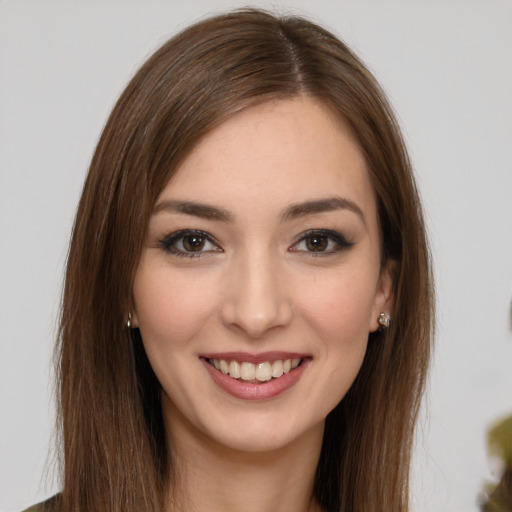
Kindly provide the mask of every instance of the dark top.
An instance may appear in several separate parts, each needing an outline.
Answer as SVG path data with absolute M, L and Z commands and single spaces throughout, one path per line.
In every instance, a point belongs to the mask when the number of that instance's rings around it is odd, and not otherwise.
M 58 494 L 45 501 L 30 507 L 23 512 L 60 512 L 60 497 Z

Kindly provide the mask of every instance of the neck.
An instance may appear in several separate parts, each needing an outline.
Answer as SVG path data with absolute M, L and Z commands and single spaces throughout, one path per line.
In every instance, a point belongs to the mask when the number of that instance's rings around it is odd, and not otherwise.
M 200 433 L 173 428 L 168 431 L 173 441 L 172 454 L 173 472 L 169 495 L 169 505 L 166 512 L 198 512 L 206 510 L 210 512 L 262 512 L 280 512 L 284 510 L 292 510 L 296 512 L 322 512 L 313 496 L 314 477 L 319 457 L 323 435 L 323 424 L 319 424 L 298 439 L 284 447 L 269 452 L 241 452 L 217 444 Z

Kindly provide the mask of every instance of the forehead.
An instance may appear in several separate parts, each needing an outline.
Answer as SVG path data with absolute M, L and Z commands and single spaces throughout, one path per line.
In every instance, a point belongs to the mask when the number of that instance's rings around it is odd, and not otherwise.
M 220 205 L 226 208 L 258 209 L 265 208 L 270 209 L 283 207 L 288 204 L 336 195 L 342 196 L 357 203 L 371 215 L 375 215 L 375 201 L 373 189 L 369 179 L 364 158 L 348 127 L 325 106 L 308 97 L 302 96 L 291 99 L 270 101 L 247 109 L 226 121 L 203 138 L 190 153 L 161 193 L 160 199 L 185 199 Z

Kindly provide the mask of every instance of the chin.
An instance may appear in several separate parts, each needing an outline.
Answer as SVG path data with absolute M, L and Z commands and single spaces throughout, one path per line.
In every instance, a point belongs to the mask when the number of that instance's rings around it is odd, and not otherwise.
M 235 422 L 230 422 L 226 424 L 211 424 L 204 433 L 212 441 L 230 451 L 253 454 L 274 452 L 291 448 L 297 444 L 301 445 L 305 439 L 311 436 L 316 436 L 321 440 L 323 436 L 324 418 L 305 423 L 303 418 L 284 418 L 280 415 L 264 414 L 245 414 Z

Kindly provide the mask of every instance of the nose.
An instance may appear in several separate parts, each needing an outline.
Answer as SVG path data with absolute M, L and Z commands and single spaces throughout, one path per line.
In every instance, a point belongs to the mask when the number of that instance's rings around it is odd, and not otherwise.
M 285 279 L 278 267 L 277 261 L 269 255 L 262 256 L 260 252 L 259 256 L 246 257 L 235 263 L 230 268 L 226 286 L 224 290 L 224 300 L 222 306 L 222 321 L 228 328 L 243 332 L 248 338 L 255 339 L 263 337 L 268 331 L 289 325 L 292 319 L 293 313 L 292 303 L 289 298 Z

